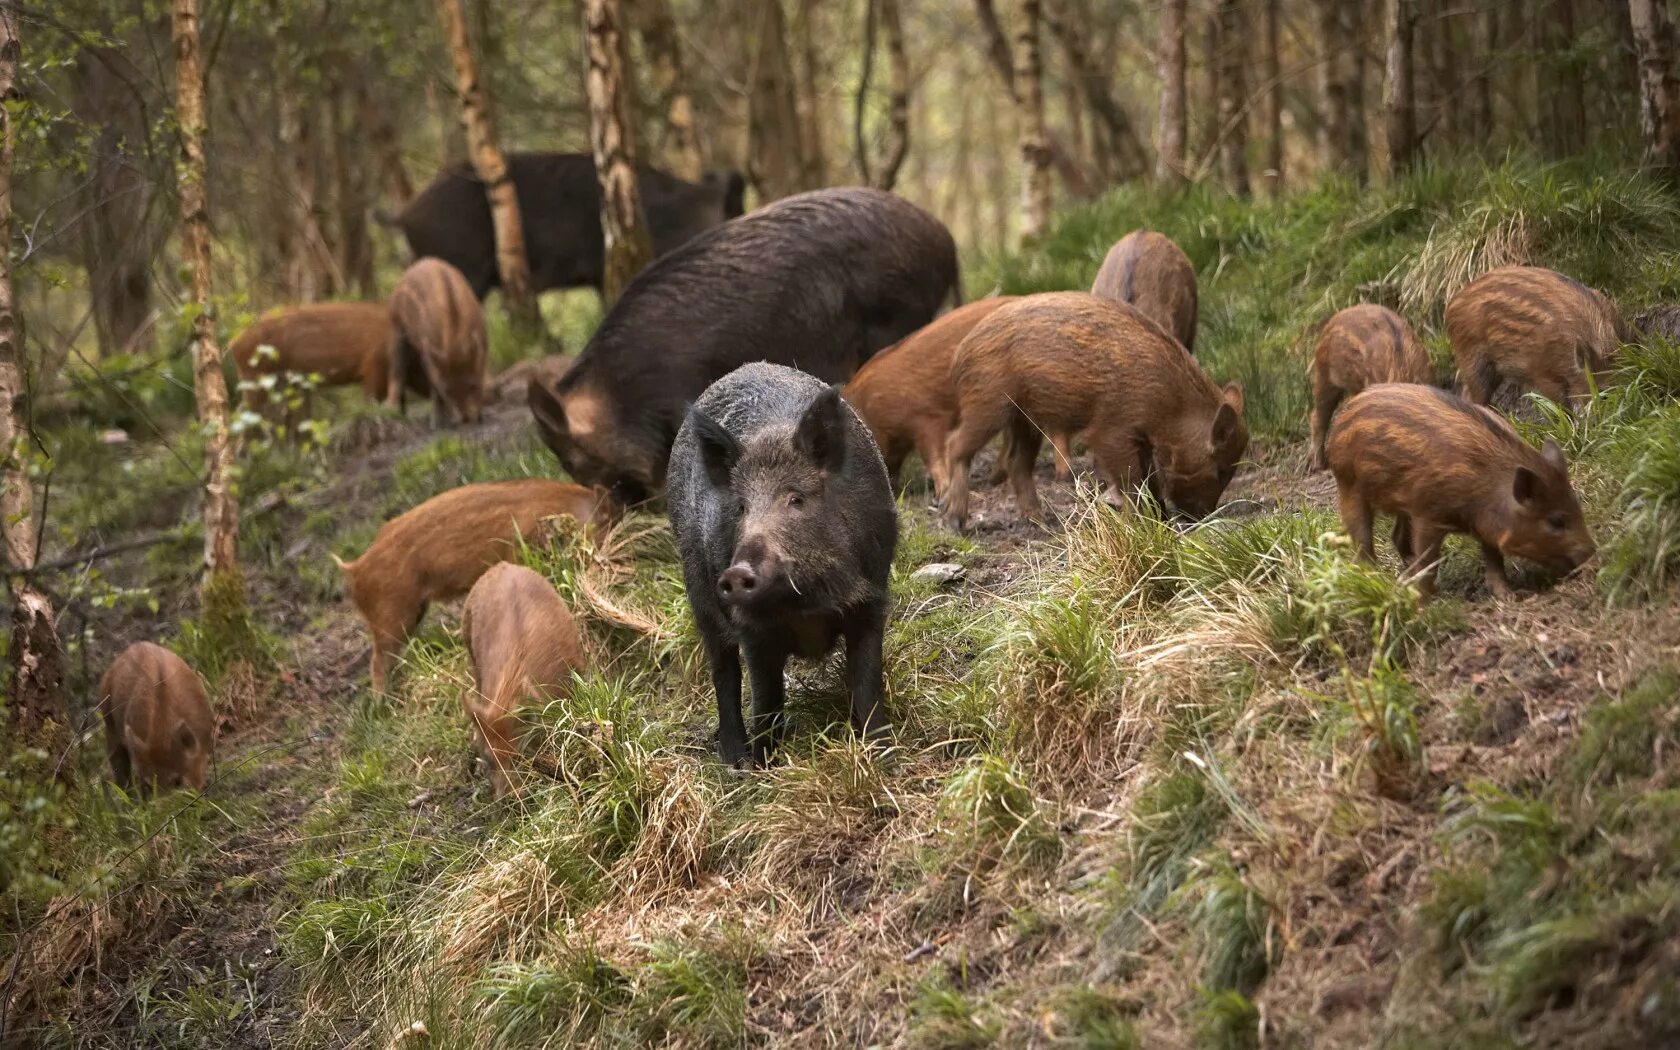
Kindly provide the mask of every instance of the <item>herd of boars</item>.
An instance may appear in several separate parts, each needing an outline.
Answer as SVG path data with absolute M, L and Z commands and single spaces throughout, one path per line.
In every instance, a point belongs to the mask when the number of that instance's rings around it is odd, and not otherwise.
M 1076 439 L 1085 445 L 1111 504 L 1195 520 L 1213 513 L 1249 447 L 1242 388 L 1213 381 L 1195 357 L 1196 272 L 1180 246 L 1152 230 L 1129 233 L 1104 258 L 1092 289 L 960 302 L 956 245 L 940 221 L 890 192 L 844 187 L 796 195 L 740 217 L 739 181 L 726 175 L 692 186 L 659 174 L 643 184 L 660 257 L 632 282 L 563 376 L 529 382 L 528 399 L 537 429 L 573 481 L 526 480 L 470 485 L 441 494 L 387 522 L 361 557 L 338 565 L 372 636 L 371 685 L 382 693 L 402 647 L 430 602 L 467 596 L 464 628 L 474 681 L 464 698 L 498 795 L 517 787 L 518 708 L 532 697 L 562 695 L 586 659 L 571 612 L 546 578 L 513 565 L 519 543 L 564 517 L 598 538 L 628 507 L 664 497 L 716 697 L 720 758 L 737 767 L 765 762 L 781 734 L 786 660 L 822 657 L 843 642 L 852 724 L 868 738 L 884 733 L 882 649 L 898 523 L 894 493 L 907 455 L 920 456 L 949 526 L 966 527 L 972 458 L 1001 434 L 997 471 L 1025 518 L 1039 514 L 1034 464 L 1046 436 L 1066 477 Z M 1481 275 L 1450 300 L 1445 317 L 1462 395 L 1435 385 L 1427 350 L 1403 317 L 1380 305 L 1349 306 L 1318 330 L 1312 371 L 1311 466 L 1333 472 L 1342 520 L 1363 558 L 1373 559 L 1373 516 L 1391 515 L 1396 553 L 1427 595 L 1445 535 L 1467 532 L 1482 546 L 1490 590 L 1507 593 L 1506 557 L 1572 572 L 1595 552 L 1558 446 L 1531 447 L 1497 409 L 1530 389 L 1568 404 L 1598 383 L 1629 330 L 1605 296 L 1553 270 L 1512 266 Z M 463 169 L 444 173 L 397 219 L 420 258 L 388 303 L 299 306 L 259 321 L 231 345 L 246 377 L 306 369 L 398 404 L 410 388 L 433 396 L 439 421 L 476 419 L 483 400 L 485 328 L 478 300 L 496 282 L 489 218 L 476 184 Z M 202 786 L 211 745 L 207 704 L 196 676 L 169 652 L 143 642 L 121 654 L 100 685 L 117 779 Z M 599 231 L 586 159 L 531 155 L 513 161 L 539 288 L 599 282 Z M 272 384 L 245 383 L 246 397 L 260 409 Z M 744 669 L 752 716 L 742 716 Z

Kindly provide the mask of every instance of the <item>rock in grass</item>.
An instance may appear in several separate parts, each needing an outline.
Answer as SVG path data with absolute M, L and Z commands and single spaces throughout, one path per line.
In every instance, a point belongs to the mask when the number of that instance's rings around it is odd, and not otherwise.
M 915 570 L 911 575 L 910 579 L 930 581 L 941 586 L 961 581 L 966 575 L 966 570 L 962 565 L 955 563 L 931 563 Z

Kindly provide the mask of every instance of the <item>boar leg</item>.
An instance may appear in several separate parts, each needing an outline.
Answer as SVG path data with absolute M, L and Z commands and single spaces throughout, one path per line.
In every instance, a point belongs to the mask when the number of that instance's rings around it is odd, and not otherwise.
M 739 768 L 745 767 L 748 757 L 747 739 L 741 711 L 741 672 L 740 653 L 736 646 L 723 641 L 723 629 L 719 626 L 702 623 L 701 628 L 715 692 L 719 719 L 718 742 L 720 757 L 726 764 Z
M 1409 574 L 1417 577 L 1417 587 L 1421 596 L 1426 599 L 1435 594 L 1439 563 L 1446 531 L 1436 523 L 1423 521 L 1413 518 L 1409 530 L 1414 556 L 1407 568 Z
M 1513 592 L 1507 576 L 1503 556 L 1497 546 L 1483 541 L 1481 545 L 1484 562 L 1484 578 L 1489 590 L 1495 597 L 1502 598 L 1509 597 Z
M 1054 476 L 1056 480 L 1063 482 L 1071 481 L 1071 462 L 1073 457 L 1072 448 L 1073 434 L 1062 432 L 1051 436 L 1051 442 L 1054 453 Z
M 885 626 L 885 607 L 875 603 L 852 614 L 843 628 L 846 643 L 847 675 L 851 704 L 851 718 L 854 729 L 867 740 L 884 736 L 888 730 L 884 709 L 884 677 L 882 652 Z
M 126 791 L 131 788 L 133 781 L 132 765 L 129 751 L 113 729 L 111 721 L 107 719 L 107 744 L 108 756 L 112 767 L 113 781 Z
M 1010 428 L 1006 444 L 1008 473 L 1012 484 L 1018 515 L 1042 524 L 1043 517 L 1034 477 L 1034 468 L 1043 440 L 1042 432 L 1024 415 L 1019 415 Z
M 1396 513 L 1392 534 L 1393 543 L 1402 565 L 1410 566 L 1414 562 L 1415 556 L 1410 517 L 1403 513 Z
M 1099 472 L 1116 494 L 1120 502 L 1115 506 L 1122 511 L 1136 509 L 1137 490 L 1148 460 L 1143 448 L 1112 432 L 1111 428 L 1094 428 L 1086 433 L 1086 439 Z
M 754 765 L 765 765 L 781 739 L 785 722 L 785 668 L 788 652 L 786 647 L 762 641 L 742 643 L 751 688 L 752 722 L 750 729 Z
M 1341 401 L 1343 393 L 1340 389 L 1327 382 L 1315 383 L 1314 407 L 1311 422 L 1310 444 L 1312 455 L 1311 464 L 1312 470 L 1323 470 L 1328 468 L 1327 444 L 1329 426 L 1335 410 Z
M 929 420 L 920 427 L 915 435 L 915 447 L 923 462 L 933 488 L 936 500 L 942 498 L 946 490 L 948 479 L 946 455 L 947 447 L 946 439 L 949 426 L 949 419 L 938 418 Z
M 1015 453 L 1015 438 L 1012 430 L 1005 430 L 991 473 L 988 477 L 988 485 L 996 487 L 1006 482 L 1010 477 L 1010 465 Z
M 1367 562 L 1375 562 L 1372 514 L 1369 504 L 1355 489 L 1347 488 L 1339 492 L 1339 511 L 1344 527 L 1355 544 L 1360 557 Z

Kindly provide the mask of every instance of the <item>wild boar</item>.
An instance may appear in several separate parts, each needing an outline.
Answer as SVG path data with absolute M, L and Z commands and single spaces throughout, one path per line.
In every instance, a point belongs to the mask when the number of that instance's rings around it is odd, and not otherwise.
M 1522 393 L 1531 390 L 1565 406 L 1588 392 L 1587 371 L 1601 384 L 1611 361 L 1629 334 L 1617 308 L 1602 294 L 1558 272 L 1536 267 L 1506 267 L 1486 272 L 1457 293 L 1446 306 L 1445 319 L 1464 394 L 1474 403 L 1509 408 Z
M 1313 375 L 1314 405 L 1311 420 L 1312 465 L 1316 471 L 1328 467 L 1326 445 L 1330 421 L 1338 405 L 1367 386 L 1379 383 L 1431 383 L 1432 371 L 1428 352 L 1405 319 L 1382 305 L 1361 304 L 1338 311 L 1322 328 L 1316 341 Z
M 1009 429 L 1013 443 L 1009 469 L 1018 509 L 1024 516 L 1038 517 L 1039 503 L 1031 470 L 1045 432 L 1081 433 L 1115 498 L 1128 499 L 1143 483 L 1163 509 L 1198 519 L 1213 511 L 1248 445 L 1240 386 L 1218 387 L 1170 335 L 1130 306 L 1079 291 L 1030 295 L 998 309 L 976 327 L 958 348 L 951 371 L 958 406 L 957 423 L 947 438 L 949 488 L 946 499 L 946 521 L 960 530 L 966 522 L 970 463 L 975 452 L 997 432 Z
M 1197 326 L 1198 288 L 1195 270 L 1188 257 L 1178 245 L 1165 235 L 1144 228 L 1128 234 L 1112 246 L 1106 255 L 1091 288 L 1093 294 L 1131 305 L 1158 324 L 1187 350 L 1193 352 Z
M 533 291 L 589 286 L 600 290 L 603 279 L 604 240 L 600 225 L 600 188 L 591 154 L 512 153 L 507 160 L 521 215 Z M 462 162 L 443 171 L 394 217 L 378 216 L 401 230 L 415 259 L 431 256 L 445 260 L 461 271 L 478 299 L 500 284 L 493 229 L 485 188 L 470 164 Z M 708 173 L 699 185 L 647 167 L 638 167 L 638 187 L 655 253 L 661 256 L 708 229 L 743 214 L 744 179 L 736 172 Z
M 563 482 L 530 478 L 465 485 L 434 497 L 384 524 L 362 556 L 348 563 L 333 555 L 344 577 L 348 594 L 368 624 L 372 638 L 371 679 L 374 692 L 384 692 L 391 662 L 420 621 L 429 602 L 453 599 L 465 594 L 490 566 L 514 557 L 519 539 L 535 540 L 545 519 L 565 515 L 597 535 L 611 524 L 618 511 L 606 493 Z
M 99 680 L 99 702 L 114 782 L 126 790 L 137 785 L 142 794 L 185 787 L 203 790 L 214 750 L 214 721 L 208 699 L 198 675 L 174 652 L 151 642 L 137 642 L 122 651 Z
M 387 403 L 406 409 L 405 390 L 411 385 L 431 390 L 435 426 L 445 426 L 451 419 L 470 424 L 479 422 L 485 397 L 487 341 L 483 309 L 460 272 L 442 259 L 424 258 L 410 266 L 401 277 L 390 298 L 391 341 Z
M 277 377 L 319 375 L 319 386 L 359 384 L 368 400 L 386 398 L 390 380 L 388 367 L 392 329 L 389 311 L 384 303 L 335 302 L 294 306 L 270 312 L 241 332 L 228 347 L 242 383 L 244 404 L 253 411 L 265 411 L 270 397 L 262 385 L 265 376 Z
M 586 666 L 579 632 L 567 605 L 547 579 L 529 568 L 502 562 L 489 568 L 471 588 L 464 606 L 462 628 L 473 671 L 473 687 L 463 694 L 463 704 L 472 720 L 482 756 L 489 767 L 494 793 L 498 798 L 518 789 L 520 778 L 512 766 L 518 754 L 519 708 L 523 702 L 544 697 L 559 699 L 568 694 L 572 675 Z
M 734 766 L 765 761 L 782 733 L 785 664 L 790 655 L 818 659 L 844 637 L 852 726 L 867 738 L 884 733 L 882 650 L 890 568 L 897 537 L 896 508 L 884 465 L 867 428 L 831 387 L 800 371 L 773 364 L 745 364 L 710 386 L 687 414 L 673 450 L 668 511 L 682 560 L 686 590 L 708 660 L 718 703 L 720 756 Z M 744 659 L 751 684 L 753 716 L 750 736 L 741 714 L 741 666 Z
M 1378 512 L 1395 516 L 1393 540 L 1402 562 L 1411 573 L 1424 573 L 1418 586 L 1424 595 L 1433 594 L 1443 538 L 1454 531 L 1472 534 L 1481 545 L 1489 590 L 1501 596 L 1511 593 L 1504 566 L 1505 557 L 1522 557 L 1557 572 L 1574 571 L 1596 551 L 1558 446 L 1549 439 L 1539 452 L 1524 441 L 1500 414 L 1433 387 L 1409 384 L 1379 384 L 1367 388 L 1344 405 L 1331 428 L 1328 463 L 1336 479 L 1341 519 L 1364 559 L 1373 560 L 1373 516 Z
M 639 502 L 662 489 L 671 446 L 688 405 L 718 379 L 745 363 L 762 360 L 799 368 L 826 382 L 844 382 L 875 352 L 927 323 L 957 287 L 955 243 L 942 223 L 900 197 L 870 188 L 835 188 L 792 196 L 701 235 L 654 263 L 629 285 L 571 369 L 556 384 L 531 383 L 528 398 L 542 438 L 575 481 L 611 488 L 623 502 Z
M 1680 341 L 1680 304 L 1672 303 L 1659 303 L 1641 311 L 1633 317 L 1630 326 L 1632 335 L 1641 339 L 1655 337 L 1664 339 L 1671 342 Z

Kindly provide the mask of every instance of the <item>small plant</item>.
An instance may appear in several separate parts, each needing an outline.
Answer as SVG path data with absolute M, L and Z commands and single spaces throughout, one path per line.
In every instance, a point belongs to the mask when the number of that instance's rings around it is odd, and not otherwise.
M 923 982 L 910 1006 L 911 1018 L 910 1031 L 913 1045 L 931 1050 L 981 1050 L 994 1046 L 1002 1031 L 1002 1023 L 992 1012 L 973 1004 L 941 974 Z
M 1362 733 L 1365 763 L 1373 778 L 1377 792 L 1385 797 L 1402 800 L 1411 798 L 1426 768 L 1416 717 L 1418 694 L 1400 671 L 1386 664 L 1374 666 L 1369 677 L 1357 679 L 1344 668 L 1346 701 Z
M 1228 857 L 1221 854 L 1208 861 L 1197 861 L 1195 873 L 1182 892 L 1202 946 L 1203 985 L 1216 992 L 1235 991 L 1247 996 L 1255 990 L 1282 954 L 1281 935 L 1273 923 L 1274 909 Z
M 1008 859 L 1031 865 L 1047 865 L 1061 857 L 1061 843 L 1058 829 L 1046 806 L 1034 796 L 1020 768 L 999 755 L 985 754 L 968 760 L 948 782 L 941 799 L 951 842 L 963 863 L 978 870 Z
M 1440 603 L 1423 604 L 1415 588 L 1385 568 L 1353 559 L 1345 537 L 1327 536 L 1306 551 L 1298 578 L 1277 600 L 1270 617 L 1275 642 L 1296 648 L 1305 654 L 1331 658 L 1342 663 L 1361 659 L 1373 668 L 1399 664 L 1450 622 Z
M 634 992 L 631 980 L 620 968 L 602 956 L 592 943 L 567 942 L 539 963 L 498 963 L 475 987 L 472 994 L 486 1014 L 497 1041 L 516 1044 L 562 1033 L 572 1039 L 585 1039 L 601 1028 L 612 1016 L 630 1004 Z
M 1249 1050 L 1260 1045 L 1260 1013 L 1254 1002 L 1241 992 L 1231 989 L 1203 989 L 1197 1013 L 1201 1044 L 1214 1050 Z

